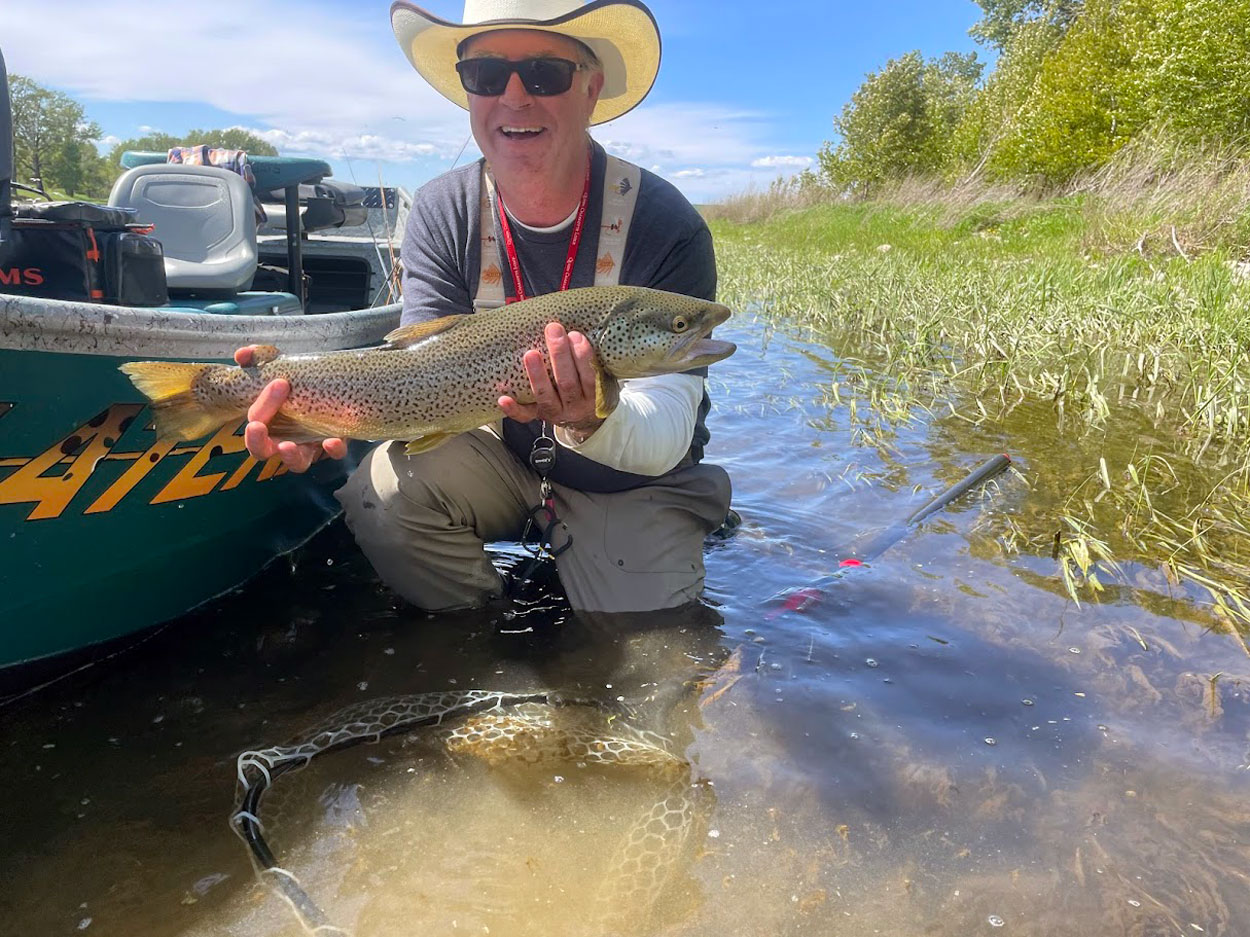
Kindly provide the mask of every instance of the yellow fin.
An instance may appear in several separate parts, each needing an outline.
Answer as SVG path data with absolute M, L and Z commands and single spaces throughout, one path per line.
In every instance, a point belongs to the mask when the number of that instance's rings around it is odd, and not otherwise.
M 269 435 L 272 439 L 299 442 L 319 441 L 326 438 L 326 433 L 310 427 L 303 423 L 297 418 L 280 410 L 270 420 L 268 424 Z
M 125 363 L 118 368 L 129 377 L 139 391 L 149 398 L 155 420 L 158 440 L 196 440 L 216 430 L 228 422 L 239 419 L 246 415 L 249 401 L 232 402 L 223 399 L 217 406 L 207 407 L 195 398 L 192 391 L 193 382 L 208 370 L 224 366 L 215 364 L 151 361 Z
M 596 358 L 596 385 L 595 408 L 596 418 L 605 419 L 615 409 L 619 401 L 620 386 L 618 381 L 607 373 L 598 363 Z
M 410 456 L 432 450 L 458 434 L 459 433 L 430 433 L 407 442 L 405 446 L 405 454 Z
M 430 321 L 422 322 L 400 327 L 387 334 L 384 340 L 393 346 L 404 347 L 415 344 L 435 335 L 439 334 L 455 326 L 469 316 L 462 314 L 440 316 Z

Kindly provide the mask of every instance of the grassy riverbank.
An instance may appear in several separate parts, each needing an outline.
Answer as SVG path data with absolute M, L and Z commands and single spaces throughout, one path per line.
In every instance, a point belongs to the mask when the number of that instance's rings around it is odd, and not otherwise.
M 1250 486 L 1250 200 L 1228 186 L 1195 199 L 1141 185 L 1135 198 L 1117 201 L 1093 188 L 1049 200 L 908 193 L 873 203 L 800 204 L 795 198 L 753 210 L 754 222 L 714 218 L 723 299 L 739 310 L 753 309 L 781 329 L 795 327 L 818 333 L 839 356 L 828 392 L 859 428 L 858 440 L 889 458 L 891 436 L 903 425 L 923 420 L 949 427 L 975 427 L 980 439 L 1024 457 L 1032 490 L 1017 514 L 1004 519 L 1003 548 L 1056 559 L 1055 583 L 1080 601 L 1113 599 L 1127 588 L 1178 607 L 1174 613 L 1243 635 L 1250 624 L 1250 530 L 1245 519 Z

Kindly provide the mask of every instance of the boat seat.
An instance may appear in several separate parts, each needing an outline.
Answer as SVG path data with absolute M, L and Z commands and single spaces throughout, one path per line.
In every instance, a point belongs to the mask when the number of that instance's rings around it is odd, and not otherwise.
M 163 164 L 138 166 L 125 172 L 114 185 L 107 204 L 137 209 L 139 220 L 155 225 L 154 236 L 163 245 L 166 276 L 170 293 L 228 294 L 248 289 L 257 268 L 256 225 L 252 192 L 241 176 L 223 169 L 197 165 Z

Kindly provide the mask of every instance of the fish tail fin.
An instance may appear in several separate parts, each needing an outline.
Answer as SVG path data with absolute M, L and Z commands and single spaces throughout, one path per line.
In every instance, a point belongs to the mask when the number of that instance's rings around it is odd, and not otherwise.
M 214 431 L 233 419 L 240 419 L 246 415 L 250 401 L 222 399 L 213 405 L 207 405 L 193 393 L 193 384 L 202 374 L 225 366 L 214 364 L 150 361 L 123 364 L 119 368 L 149 400 L 156 422 L 158 439 L 194 440 Z

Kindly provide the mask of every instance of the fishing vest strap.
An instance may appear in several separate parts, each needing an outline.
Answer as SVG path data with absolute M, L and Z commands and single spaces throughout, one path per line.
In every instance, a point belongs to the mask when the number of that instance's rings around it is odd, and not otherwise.
M 594 248 L 596 257 L 594 286 L 617 285 L 641 179 L 641 168 L 608 154 L 606 161 L 599 237 Z M 503 266 L 499 242 L 494 179 L 483 161 L 479 211 L 480 231 L 480 273 L 473 304 L 475 310 L 493 309 L 505 305 Z
M 602 211 L 598 246 L 596 250 L 595 286 L 614 286 L 618 283 L 630 226 L 634 212 L 641 175 L 641 168 L 608 154 L 605 170 Z
M 474 311 L 498 308 L 506 304 L 503 282 L 503 268 L 499 250 L 498 225 L 495 208 L 497 203 L 493 177 L 483 160 L 482 166 L 481 191 L 479 211 L 480 245 L 480 275 L 473 302 Z

